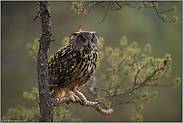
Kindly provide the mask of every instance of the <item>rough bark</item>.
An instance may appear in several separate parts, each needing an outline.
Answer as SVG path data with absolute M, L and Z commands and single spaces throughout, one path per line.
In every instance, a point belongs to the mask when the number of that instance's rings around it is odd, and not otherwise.
M 110 115 L 115 111 L 113 109 L 109 108 L 106 110 L 100 107 L 99 103 L 97 102 L 87 101 L 85 105 L 83 103 L 82 105 L 82 100 L 77 101 L 79 102 L 74 102 L 80 104 L 83 106 L 86 106 L 90 108 L 92 107 L 92 108 L 96 109 L 96 112 L 99 112 L 104 115 Z M 57 106 L 62 103 L 67 103 L 68 104 L 72 103 L 72 100 L 68 97 L 59 97 L 57 98 L 52 98 L 53 105 L 56 106 Z
M 48 59 L 48 54 L 51 38 L 51 32 L 50 34 L 51 26 L 51 16 L 49 8 L 49 2 L 40 2 L 39 7 L 40 5 L 40 15 L 42 27 L 42 31 L 41 36 L 39 42 L 39 47 L 37 63 L 38 84 L 39 88 L 39 93 L 40 105 L 39 103 L 40 109 L 40 121 L 46 121 L 48 122 L 53 121 L 53 106 L 51 100 L 49 85 L 48 70 L 48 65 L 47 67 Z

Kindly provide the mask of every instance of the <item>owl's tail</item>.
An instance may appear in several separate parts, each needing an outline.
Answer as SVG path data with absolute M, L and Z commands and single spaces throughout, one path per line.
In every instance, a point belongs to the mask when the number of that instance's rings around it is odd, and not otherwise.
M 56 86 L 57 87 L 53 87 L 49 90 L 54 91 L 52 95 L 53 98 L 62 97 L 65 95 L 65 92 L 63 88 Z

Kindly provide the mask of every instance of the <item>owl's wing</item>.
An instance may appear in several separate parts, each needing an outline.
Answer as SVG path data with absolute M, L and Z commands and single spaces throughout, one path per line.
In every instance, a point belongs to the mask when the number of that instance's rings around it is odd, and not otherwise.
M 72 49 L 68 47 L 63 47 L 54 54 L 54 55 L 48 63 L 48 70 L 50 85 L 54 85 L 62 87 L 66 87 L 67 85 L 71 83 L 71 81 L 70 80 L 76 76 L 80 71 L 81 73 L 81 67 L 84 61 L 81 59 L 80 55 L 81 55 L 80 51 L 76 50 L 77 49 Z

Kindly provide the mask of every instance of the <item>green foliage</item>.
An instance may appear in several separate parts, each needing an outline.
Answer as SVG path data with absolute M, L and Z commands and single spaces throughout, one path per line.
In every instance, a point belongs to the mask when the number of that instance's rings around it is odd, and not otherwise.
M 173 87 L 179 86 L 177 85 L 181 82 L 180 78 L 175 78 L 172 85 L 173 85 Z
M 138 8 L 140 12 L 144 10 L 144 7 L 141 3 Z
M 18 106 L 15 108 L 9 108 L 6 115 L 2 117 L 1 121 L 4 122 L 38 122 L 39 120 L 39 109 L 38 105 L 36 106 L 34 106 L 30 109 L 27 108 L 22 106 Z
M 139 97 L 141 98 L 140 101 L 150 101 L 150 97 L 151 98 L 157 97 L 158 93 L 156 91 L 152 91 L 154 92 L 150 95 L 148 92 L 143 92 L 141 96 Z
M 68 44 L 69 40 L 69 37 L 65 37 L 62 41 L 62 42 L 64 46 Z
M 174 16 L 173 15 L 171 22 L 173 23 L 177 23 L 178 19 L 178 17 Z
M 105 43 L 104 38 L 100 37 L 98 40 L 99 44 L 99 53 L 98 51 L 99 56 L 99 60 L 97 66 L 97 68 L 99 68 L 101 64 L 102 59 L 103 61 L 104 56 L 104 52 L 102 51 L 104 43 Z
M 136 117 L 131 119 L 134 120 L 136 122 L 142 122 L 143 121 L 143 117 L 139 114 L 136 114 Z
M 38 102 L 39 98 L 38 100 L 39 91 L 38 93 L 38 88 L 37 87 L 33 87 L 31 92 L 30 93 L 26 92 L 23 92 L 23 97 L 28 98 L 26 99 L 32 100 L 36 102 Z
M 120 41 L 121 46 L 126 46 L 127 44 L 127 38 L 124 36 L 123 36 Z
M 162 18 L 166 18 L 166 15 L 162 15 Z
M 9 108 L 6 115 L 2 117 L 1 121 L 6 122 L 38 122 L 39 120 L 39 115 L 40 111 L 38 103 L 39 103 L 38 96 L 38 88 L 36 87 L 35 86 L 29 94 L 29 92 L 25 92 L 23 93 L 23 97 L 28 98 L 26 99 L 32 100 L 34 101 L 33 106 L 31 109 L 27 108 L 23 106 L 18 106 L 15 108 Z M 54 109 L 54 117 L 53 121 L 56 122 L 78 122 L 82 120 L 80 119 L 71 117 L 71 113 L 74 111 L 74 107 L 72 105 L 62 104 L 58 106 Z
M 30 54 L 33 58 L 33 59 L 37 61 L 37 55 L 39 48 L 39 39 L 35 39 L 33 45 L 32 43 L 28 43 L 27 46 L 28 50 L 29 48 Z M 65 37 L 62 41 L 62 43 L 64 46 L 68 44 L 67 43 L 69 42 L 69 37 Z M 49 57 L 48 62 L 50 60 L 53 55 L 49 55 Z
M 64 103 L 54 109 L 54 122 L 80 122 L 83 120 L 74 117 L 73 119 L 71 116 L 72 112 L 76 109 L 72 106 Z
M 151 45 L 149 44 L 148 43 L 144 49 L 144 51 L 146 55 L 150 55 L 152 51 Z
M 170 12 L 176 12 L 177 10 L 176 6 L 171 6 L 169 9 Z
M 104 39 L 105 38 L 101 37 L 98 39 L 99 43 L 99 48 L 100 50 L 103 49 L 104 41 Z
M 37 55 L 39 47 L 39 41 L 38 40 L 40 39 L 35 39 L 33 44 L 31 43 L 27 44 L 27 48 L 31 49 L 30 50 L 30 54 L 33 58 L 33 59 L 37 61 Z
M 155 8 L 153 9 L 158 9 L 158 3 L 156 2 L 155 1 L 153 6 L 153 4 L 151 5 Z
M 170 73 L 171 69 L 172 60 L 170 55 L 166 54 L 164 58 L 155 58 L 148 56 L 151 54 L 152 50 L 151 45 L 147 44 L 144 49 L 144 53 L 141 53 L 141 49 L 138 46 L 136 42 L 134 42 L 128 45 L 126 37 L 122 37 L 120 41 L 121 46 L 123 46 L 123 50 L 121 52 L 119 48 L 106 47 L 105 49 L 105 53 L 108 63 L 109 61 L 110 67 L 107 68 L 107 72 L 112 74 L 109 75 L 112 75 L 111 80 L 110 86 L 114 84 L 113 80 L 117 80 L 117 77 L 120 76 L 119 82 L 115 82 L 117 86 L 121 80 L 124 79 L 129 80 L 124 82 L 133 82 L 135 81 L 131 81 L 135 79 L 136 83 L 141 84 L 145 79 L 146 78 L 151 77 L 147 84 L 150 85 L 158 85 L 162 77 L 166 76 Z M 167 66 L 163 67 L 165 63 L 166 65 Z M 102 74 L 103 78 L 105 78 L 104 74 L 103 76 Z M 160 68 L 162 69 L 164 70 L 160 70 Z
M 132 94 L 137 92 L 141 90 L 143 87 L 148 86 L 165 86 L 160 83 L 160 80 L 164 77 L 168 77 L 171 71 L 171 67 L 172 61 L 171 56 L 170 54 L 166 54 L 163 58 L 155 58 L 150 56 L 152 49 L 151 45 L 149 44 L 146 45 L 143 52 L 140 48 L 139 48 L 136 42 L 129 44 L 127 39 L 124 35 L 120 41 L 122 48 L 114 48 L 110 46 L 106 47 L 105 46 L 105 51 L 101 50 L 100 52 L 102 52 L 103 51 L 108 62 L 110 67 L 106 68 L 107 73 L 100 75 L 101 79 L 97 78 L 100 82 L 100 84 L 102 80 L 104 82 L 102 86 L 103 86 L 105 91 L 100 92 L 101 99 L 96 98 L 96 101 L 100 101 L 98 102 L 104 101 L 110 106 L 112 106 L 117 101 L 113 102 L 110 97 L 105 95 L 111 94 L 115 94 L 117 95 L 121 93 L 123 95 L 128 96 L 128 94 Z M 130 100 L 134 100 L 137 110 L 139 110 L 144 109 L 142 102 L 149 102 L 151 98 L 157 97 L 158 92 L 154 91 L 151 93 L 146 91 L 141 94 L 135 94 L 135 96 Z M 174 86 L 178 83 L 180 83 L 180 78 L 178 78 L 174 80 L 173 84 L 167 86 Z M 138 114 L 135 119 L 135 121 L 142 121 L 142 116 Z M 116 96 L 112 98 L 118 98 L 118 96 Z M 129 103 L 129 101 L 128 101 L 124 103 Z M 132 91 L 133 93 L 130 92 Z
M 86 3 L 82 1 L 80 2 L 74 1 L 73 3 L 72 1 L 71 9 L 75 11 L 78 11 L 78 14 L 84 14 L 82 13 L 86 14 L 86 10 L 84 8 L 85 4 Z M 91 4 L 90 5 L 91 7 Z

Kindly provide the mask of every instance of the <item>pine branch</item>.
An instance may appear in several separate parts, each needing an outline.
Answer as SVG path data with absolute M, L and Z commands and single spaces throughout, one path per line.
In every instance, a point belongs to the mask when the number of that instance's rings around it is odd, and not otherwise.
M 148 75 L 142 82 L 139 82 L 141 83 L 137 85 L 136 82 L 136 78 L 141 70 L 147 65 L 145 65 L 140 69 L 138 70 L 134 79 L 134 83 L 132 87 L 120 93 L 117 93 L 117 92 L 113 94 L 110 94 L 104 97 L 107 98 L 117 96 L 128 95 L 132 93 L 134 92 L 132 91 L 138 90 L 143 87 L 146 86 L 147 82 L 151 80 L 152 76 L 153 78 L 157 72 L 163 70 L 166 66 L 168 64 L 164 64 L 164 65 L 156 69 L 150 74 L 149 73 L 149 77 Z

